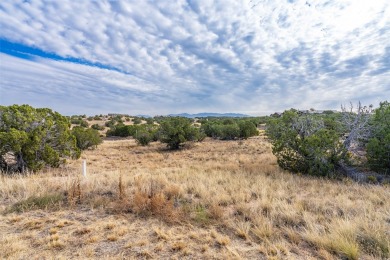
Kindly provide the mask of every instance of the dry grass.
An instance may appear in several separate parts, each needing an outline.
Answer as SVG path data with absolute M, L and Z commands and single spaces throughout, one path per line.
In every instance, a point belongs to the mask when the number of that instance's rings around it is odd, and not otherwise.
M 63 258 L 67 259 L 104 258 L 201 258 L 234 259 L 238 258 L 263 259 L 385 259 L 390 257 L 390 199 L 389 186 L 360 185 L 347 180 L 341 181 L 325 180 L 289 174 L 280 170 L 267 142 L 261 136 L 243 141 L 222 141 L 208 140 L 181 151 L 165 151 L 163 144 L 155 143 L 147 147 L 140 147 L 131 139 L 107 140 L 94 151 L 86 151 L 80 160 L 72 162 L 62 169 L 48 170 L 31 176 L 2 176 L 0 183 L 0 209 L 3 213 L 0 217 L 0 258 L 13 259 L 28 258 Z M 85 180 L 81 175 L 81 162 L 87 159 L 88 175 Z

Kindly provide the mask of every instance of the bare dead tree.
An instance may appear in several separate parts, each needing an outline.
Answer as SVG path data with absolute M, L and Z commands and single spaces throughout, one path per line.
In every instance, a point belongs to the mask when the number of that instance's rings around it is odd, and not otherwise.
M 356 110 L 351 102 L 349 108 L 345 106 L 341 105 L 342 115 L 342 124 L 346 129 L 348 135 L 344 141 L 343 144 L 346 149 L 345 153 L 349 151 L 357 153 L 364 143 L 371 135 L 371 127 L 369 123 L 371 117 L 373 112 L 373 105 L 366 106 L 362 106 L 359 100 Z
M 298 132 L 301 138 L 302 139 L 313 134 L 319 130 L 325 127 L 322 119 L 318 119 L 313 117 L 314 116 L 307 115 L 306 116 L 302 116 L 297 118 L 293 120 L 292 128 Z

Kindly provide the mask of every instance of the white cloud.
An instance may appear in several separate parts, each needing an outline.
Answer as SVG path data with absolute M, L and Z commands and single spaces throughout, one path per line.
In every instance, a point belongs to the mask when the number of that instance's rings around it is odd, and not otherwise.
M 1 88 L 5 95 L 0 102 L 33 102 L 44 105 L 47 99 L 54 98 L 53 106 L 57 106 L 65 99 L 62 111 L 97 109 L 101 111 L 132 110 L 143 114 L 150 113 L 201 112 L 210 109 L 217 112 L 248 112 L 259 114 L 294 107 L 332 108 L 345 100 L 357 100 L 376 104 L 385 97 L 390 95 L 390 65 L 382 62 L 385 55 L 389 56 L 390 20 L 390 4 L 387 0 L 365 1 L 348 0 L 336 1 L 285 1 L 279 0 L 249 1 L 162 1 L 156 2 L 90 1 L 1 1 L 0 6 L 0 16 L 1 38 L 62 56 L 98 63 L 117 70 L 103 69 L 91 66 L 39 58 L 29 61 L 5 55 L 1 56 Z M 101 108 L 95 104 L 102 102 L 105 107 Z M 25 90 L 31 97 L 21 95 Z

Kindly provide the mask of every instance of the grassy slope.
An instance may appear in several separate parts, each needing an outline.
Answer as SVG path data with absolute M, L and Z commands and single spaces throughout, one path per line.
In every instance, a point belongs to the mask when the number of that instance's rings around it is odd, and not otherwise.
M 26 177 L 2 177 L 0 184 L 0 210 L 10 212 L 0 216 L 0 258 L 19 259 L 31 256 L 50 258 L 121 258 L 125 257 L 162 258 L 207 258 L 308 259 L 361 258 L 366 259 L 389 258 L 390 224 L 390 187 L 357 184 L 347 181 L 324 180 L 290 174 L 279 169 L 267 143 L 261 136 L 247 140 L 223 142 L 208 139 L 202 143 L 194 143 L 190 149 L 174 152 L 164 151 L 161 144 L 155 143 L 148 147 L 138 147 L 133 140 L 106 140 L 97 150 L 85 152 L 80 160 L 71 162 L 66 168 L 53 170 Z M 88 163 L 88 179 L 80 178 L 81 159 L 86 159 Z

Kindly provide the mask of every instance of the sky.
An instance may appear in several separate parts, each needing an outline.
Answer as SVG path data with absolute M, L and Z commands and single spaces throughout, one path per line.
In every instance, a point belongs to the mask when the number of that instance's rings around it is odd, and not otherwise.
M 233 112 L 251 115 L 265 115 L 291 108 L 302 109 L 339 109 L 341 104 L 361 101 L 363 105 L 373 104 L 376 108 L 380 101 L 390 100 L 390 0 L 223 0 L 121 1 L 87 0 L 35 1 L 1 0 L 0 5 L 0 105 L 27 104 L 36 107 L 48 107 L 65 115 L 80 114 L 90 115 L 112 113 L 124 113 L 132 115 L 164 115 L 172 113 Z

